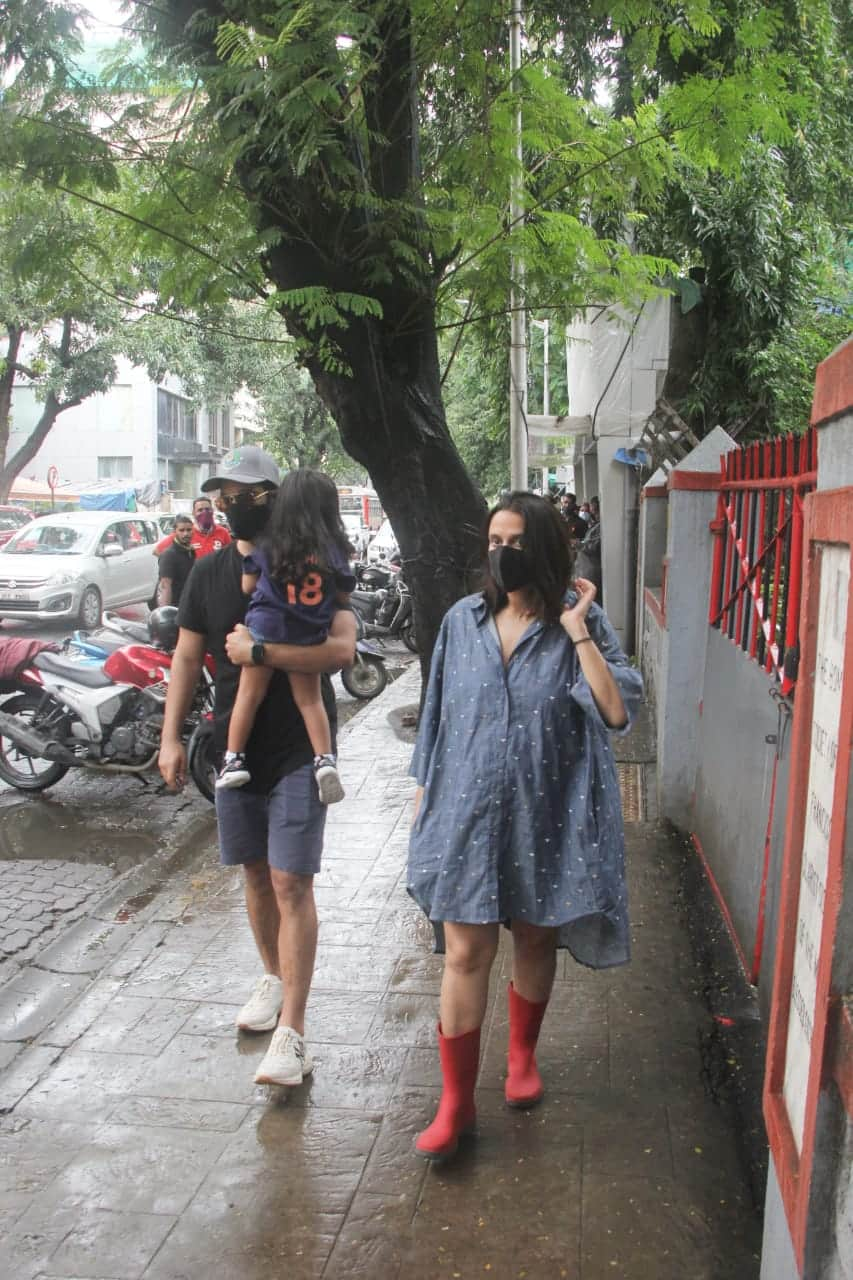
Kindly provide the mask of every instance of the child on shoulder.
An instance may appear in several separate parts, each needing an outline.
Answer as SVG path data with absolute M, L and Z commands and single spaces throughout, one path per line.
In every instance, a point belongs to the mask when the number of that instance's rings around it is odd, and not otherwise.
M 279 489 L 265 534 L 243 561 L 242 591 L 252 597 L 244 620 L 255 642 L 305 645 L 320 644 L 326 639 L 337 607 L 346 606 L 356 582 L 348 562 L 352 550 L 340 517 L 336 484 L 326 475 L 303 467 L 286 475 Z M 294 702 L 300 710 L 314 754 L 314 769 L 321 803 L 333 804 L 345 796 L 332 750 L 330 725 L 322 700 L 319 674 L 288 672 Z M 241 671 L 238 691 L 229 725 L 226 756 L 216 783 L 217 790 L 243 786 L 251 779 L 244 754 L 258 709 L 265 698 L 273 672 L 266 666 L 246 666 Z

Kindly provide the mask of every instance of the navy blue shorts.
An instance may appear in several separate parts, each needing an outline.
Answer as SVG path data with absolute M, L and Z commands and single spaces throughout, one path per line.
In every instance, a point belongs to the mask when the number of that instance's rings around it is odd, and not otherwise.
M 267 795 L 252 793 L 241 788 L 221 789 L 216 792 L 216 808 L 219 831 L 220 863 L 225 866 L 235 866 L 265 858 L 273 869 L 313 877 L 320 869 L 327 807 L 320 803 L 313 768 L 310 764 L 282 777 Z

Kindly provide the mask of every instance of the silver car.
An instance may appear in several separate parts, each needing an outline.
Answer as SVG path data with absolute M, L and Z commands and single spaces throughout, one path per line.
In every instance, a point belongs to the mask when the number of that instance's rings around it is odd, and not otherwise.
M 151 549 L 160 536 L 155 520 L 135 515 L 104 511 L 62 513 L 39 517 L 20 529 L 0 551 L 0 617 L 45 620 L 74 618 L 87 630 L 99 625 L 103 608 L 148 601 L 156 588 L 158 568 Z

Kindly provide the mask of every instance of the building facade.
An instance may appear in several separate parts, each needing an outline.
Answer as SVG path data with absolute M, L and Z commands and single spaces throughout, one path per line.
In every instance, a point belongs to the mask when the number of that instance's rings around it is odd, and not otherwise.
M 117 380 L 106 393 L 89 397 L 82 404 L 61 414 L 35 459 L 23 469 L 23 477 L 44 483 L 50 467 L 57 467 L 61 484 L 82 485 L 100 481 L 124 481 L 140 488 L 158 480 L 162 493 L 184 503 L 197 494 L 223 454 L 236 445 L 256 437 L 261 430 L 252 398 L 240 392 L 225 405 L 198 410 L 187 397 L 179 380 L 168 375 L 159 385 L 150 379 L 146 370 L 119 358 Z M 11 427 L 7 457 L 11 457 L 33 430 L 42 410 L 35 386 L 20 385 L 14 389 Z

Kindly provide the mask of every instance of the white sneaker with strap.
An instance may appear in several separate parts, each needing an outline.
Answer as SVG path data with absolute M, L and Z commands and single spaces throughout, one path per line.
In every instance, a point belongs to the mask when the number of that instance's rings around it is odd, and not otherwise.
M 242 1031 L 259 1032 L 273 1029 L 277 1025 L 282 1003 L 282 982 L 275 974 L 265 974 L 257 982 L 247 1002 L 238 1013 L 236 1019 L 236 1027 Z
M 313 1071 L 313 1061 L 306 1050 L 303 1037 L 292 1028 L 280 1026 L 275 1032 L 265 1055 L 254 1078 L 256 1084 L 295 1086 L 301 1084 L 304 1076 Z

